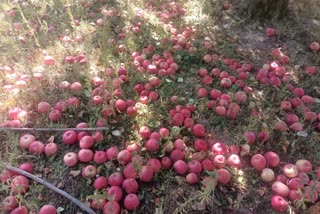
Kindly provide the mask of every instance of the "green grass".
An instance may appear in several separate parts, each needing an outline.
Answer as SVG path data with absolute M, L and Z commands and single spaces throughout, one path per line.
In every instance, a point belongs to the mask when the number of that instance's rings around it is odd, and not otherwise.
M 139 95 L 132 90 L 135 84 L 146 84 L 155 74 L 139 72 L 133 64 L 132 52 L 141 52 L 151 44 L 155 46 L 155 53 L 163 56 L 164 51 L 171 50 L 174 61 L 180 66 L 176 74 L 161 78 L 161 84 L 152 89 L 159 93 L 159 100 L 144 105 L 139 103 L 138 115 L 133 118 L 116 110 L 112 116 L 105 118 L 109 130 L 103 133 L 104 140 L 94 145 L 94 150 L 104 150 L 115 145 L 122 150 L 129 141 L 143 146 L 145 142 L 137 132 L 142 125 L 148 125 L 152 131 L 158 131 L 160 127 L 168 127 L 172 133 L 168 139 L 161 139 L 160 152 L 150 153 L 144 150 L 140 154 L 143 160 L 153 157 L 160 158 L 169 154 L 163 147 L 172 144 L 176 138 L 184 139 L 191 152 L 195 138 L 191 131 L 182 127 L 177 130 L 172 127 L 169 110 L 175 108 L 177 104 L 184 105 L 191 103 L 197 107 L 191 117 L 197 122 L 205 124 L 208 131 L 207 141 L 223 141 L 228 144 L 244 144 L 243 133 L 249 129 L 257 133 L 262 130 L 270 131 L 271 141 L 263 144 L 258 142 L 251 146 L 251 154 L 272 150 L 277 151 L 285 161 L 293 161 L 297 158 L 307 158 L 319 162 L 318 144 L 319 137 L 314 124 L 307 125 L 307 138 L 301 138 L 294 132 L 280 133 L 272 130 L 276 118 L 285 119 L 285 114 L 278 110 L 281 101 L 291 99 L 294 95 L 283 85 L 277 89 L 267 85 L 261 86 L 254 78 L 255 73 L 262 65 L 255 63 L 260 61 L 269 62 L 272 58 L 269 52 L 258 55 L 251 54 L 239 54 L 229 36 L 224 35 L 226 29 L 223 25 L 227 22 L 238 31 L 247 23 L 233 10 L 222 10 L 224 1 L 218 0 L 210 2 L 201 0 L 193 1 L 163 1 L 153 2 L 153 9 L 145 10 L 143 16 L 136 16 L 136 10 L 146 7 L 147 1 L 104 0 L 106 1 L 49 0 L 47 1 L 29 1 L 22 3 L 7 1 L 0 3 L 0 45 L 2 52 L 0 56 L 0 77 L 2 81 L 0 91 L 0 122 L 8 119 L 8 110 L 17 106 L 27 111 L 29 115 L 24 125 L 31 127 L 62 128 L 74 127 L 81 122 L 87 122 L 90 127 L 94 127 L 104 107 L 112 104 L 117 97 L 112 94 L 110 103 L 99 106 L 92 105 L 91 94 L 95 87 L 91 82 L 93 77 L 101 77 L 104 81 L 103 87 L 110 92 L 114 91 L 113 79 L 118 78 L 116 70 L 123 66 L 127 69 L 129 81 L 120 85 L 125 94 L 122 99 L 138 99 Z M 191 187 L 185 184 L 184 176 L 176 176 L 173 170 L 158 172 L 151 183 L 139 182 L 140 188 L 137 194 L 141 200 L 141 205 L 135 213 L 190 213 L 198 209 L 199 213 L 211 212 L 215 209 L 239 209 L 272 212 L 268 200 L 269 192 L 253 201 L 259 187 L 269 187 L 259 181 L 259 173 L 245 167 L 239 171 L 231 169 L 232 183 L 226 186 L 212 185 L 205 189 L 200 183 Z M 62 159 L 67 152 L 80 150 L 78 145 L 65 145 L 62 141 L 62 133 L 33 133 L 37 139 L 45 143 L 52 135 L 59 146 L 59 153 L 52 157 L 34 156 L 18 147 L 19 137 L 24 133 L 5 131 L 0 133 L 1 144 L 0 149 L 0 171 L 4 170 L 6 165 L 18 166 L 27 160 L 33 164 L 37 175 L 63 189 L 88 205 L 92 199 L 106 198 L 106 191 L 95 191 L 92 186 L 94 179 L 83 180 L 80 173 L 77 177 L 70 174 L 71 170 L 80 172 L 86 164 L 82 163 L 70 169 L 65 166 Z M 233 94 L 240 90 L 237 86 L 227 89 L 221 88 L 219 78 L 214 78 L 213 84 L 204 86 L 197 74 L 200 68 L 206 68 L 210 73 L 213 68 L 217 67 L 237 77 L 236 72 L 223 63 L 223 58 L 232 58 L 244 63 L 254 63 L 255 71 L 248 73 L 249 79 L 245 82 L 254 88 L 254 92 L 247 103 L 241 105 L 241 110 L 236 121 L 230 120 L 225 117 L 219 117 L 205 106 L 208 98 L 198 98 L 196 92 L 199 87 L 218 88 L 224 93 Z M 45 203 L 52 203 L 65 213 L 76 213 L 79 208 L 37 183 L 31 182 L 30 192 L 23 196 L 18 196 L 19 203 L 27 206 L 29 212 L 36 212 Z M 76 96 L 82 101 L 78 108 L 68 107 L 59 122 L 51 122 L 46 114 L 41 115 L 37 113 L 37 104 L 41 101 L 47 101 L 53 106 L 59 100 L 66 100 L 71 96 Z M 191 29 L 190 44 L 198 50 L 190 54 L 187 48 L 180 51 L 172 51 L 170 26 L 176 27 L 180 34 L 187 25 Z M 289 71 L 293 71 L 297 82 L 290 82 L 295 85 L 301 84 L 305 88 L 305 93 L 317 97 L 315 86 L 319 85 L 319 76 L 307 77 L 301 69 L 296 72 L 291 62 L 285 67 Z M 6 74 L 1 67 L 6 65 L 11 66 L 17 75 L 28 75 L 30 79 L 26 87 L 22 87 L 15 93 L 6 93 L 2 86 L 15 84 L 15 76 Z M 290 5 L 300 17 L 317 18 L 317 1 L 301 1 Z M 79 82 L 84 86 L 81 94 L 68 91 L 61 92 L 58 88 L 59 83 L 64 80 L 71 82 Z M 159 12 L 171 12 L 175 3 L 177 8 L 184 6 L 187 10 L 186 16 L 171 17 L 164 24 L 159 16 Z M 114 161 L 97 166 L 100 174 L 106 176 L 124 167 Z M 84 53 L 88 62 L 82 65 L 78 63 L 70 65 L 63 62 L 65 56 L 69 55 L 76 56 Z M 205 63 L 202 57 L 206 54 L 217 54 L 219 58 L 215 63 Z M 57 60 L 55 65 L 47 66 L 42 63 L 45 55 L 53 56 Z M 0 200 L 11 192 L 5 183 L 0 189 Z M 40 81 L 34 78 L 33 74 L 37 68 L 43 70 L 44 79 Z M 214 46 L 208 50 L 203 47 L 203 42 L 209 38 Z M 106 74 L 106 68 L 113 68 L 116 74 L 112 78 Z M 309 56 L 316 65 L 319 61 L 319 53 Z M 313 111 L 319 111 L 319 102 L 308 106 Z M 141 24 L 139 33 L 133 33 L 130 28 Z M 7 12 L 13 8 L 17 14 L 13 17 L 8 17 Z M 276 47 L 281 40 L 274 41 L 270 40 L 270 48 Z M 259 117 L 250 116 L 253 110 L 261 111 Z M 22 29 L 12 30 L 18 22 L 22 24 Z M 74 41 L 77 35 L 83 36 L 83 42 Z M 301 110 L 297 110 L 297 114 L 303 121 L 304 114 Z M 291 25 L 281 28 L 281 23 L 276 27 L 289 31 Z M 169 100 L 173 96 L 179 96 L 176 103 Z M 317 35 L 312 33 L 309 39 L 318 40 Z M 214 175 L 202 173 L 200 177 L 210 176 L 215 180 Z M 96 22 L 100 17 L 104 25 L 98 26 Z M 113 134 L 113 130 L 120 130 L 120 137 Z M 149 53 L 145 56 L 149 61 L 154 53 Z M 113 10 L 114 16 L 102 15 Z M 247 156 L 242 158 L 247 164 L 250 158 Z M 118 38 L 119 32 L 125 35 L 123 39 Z M 26 43 L 19 42 L 19 37 L 23 37 Z M 303 53 L 310 54 L 304 50 L 299 50 Z M 231 34 L 235 32 L 228 28 Z

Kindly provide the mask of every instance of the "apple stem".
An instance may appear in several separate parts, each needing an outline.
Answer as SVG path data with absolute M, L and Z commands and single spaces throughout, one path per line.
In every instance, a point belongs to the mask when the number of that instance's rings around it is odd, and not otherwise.
M 0 129 L 0 133 L 2 131 L 12 130 L 10 131 L 21 131 L 38 132 L 49 132 L 53 131 L 58 132 L 63 132 L 71 130 L 74 131 L 107 131 L 108 129 L 108 127 L 104 127 L 86 128 L 13 128 L 1 127 Z
M 36 181 L 41 184 L 45 186 L 55 192 L 63 196 L 75 204 L 84 211 L 90 214 L 95 214 L 95 212 L 90 208 L 77 199 L 72 196 L 66 192 L 58 188 L 44 180 L 27 172 L 11 166 L 7 166 L 6 168 L 22 175 Z

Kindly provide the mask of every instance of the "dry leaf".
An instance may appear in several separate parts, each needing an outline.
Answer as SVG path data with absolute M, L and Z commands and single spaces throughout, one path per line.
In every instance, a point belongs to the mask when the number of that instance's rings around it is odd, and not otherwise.
M 175 176 L 176 180 L 178 184 L 178 185 L 182 185 L 185 184 L 185 178 L 181 176 Z
M 69 174 L 70 174 L 74 177 L 78 176 L 79 174 L 80 176 L 81 171 L 79 170 L 71 170 Z
M 282 148 L 284 151 L 284 153 L 287 153 L 287 150 L 290 144 L 290 142 L 289 141 L 285 141 L 282 147 Z
M 54 136 L 52 136 L 46 141 L 49 143 L 54 143 Z
M 202 202 L 198 203 L 197 203 L 193 205 L 192 204 L 192 209 L 200 211 L 205 210 L 206 206 L 205 203 L 200 203 Z
M 43 196 L 40 192 L 37 198 L 40 202 L 41 201 L 43 200 Z
M 261 196 L 265 195 L 266 191 L 267 193 L 267 188 L 265 187 L 259 187 L 261 188 L 257 189 L 258 194 Z
M 84 111 L 83 110 L 79 112 L 78 115 L 79 118 L 83 118 Z
M 57 188 L 61 189 L 62 188 L 63 188 L 65 183 L 64 183 L 63 179 L 62 181 L 58 183 Z

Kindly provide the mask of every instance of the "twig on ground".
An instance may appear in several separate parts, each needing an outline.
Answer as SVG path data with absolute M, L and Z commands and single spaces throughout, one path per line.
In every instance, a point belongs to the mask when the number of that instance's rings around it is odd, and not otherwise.
M 72 196 L 66 192 L 58 188 L 44 180 L 27 172 L 11 166 L 10 166 L 5 167 L 9 170 L 13 171 L 29 178 L 36 181 L 41 184 L 45 186 L 51 190 L 63 196 L 75 204 L 81 209 L 86 212 L 90 214 L 95 214 L 95 212 L 90 208 L 77 199 Z
M 33 132 L 31 131 L 44 132 L 49 132 L 53 131 L 58 132 L 62 132 L 71 130 L 74 131 L 104 131 L 108 130 L 108 127 L 104 127 L 88 128 L 17 128 L 1 127 L 0 129 L 0 133 L 2 131 L 28 131 Z

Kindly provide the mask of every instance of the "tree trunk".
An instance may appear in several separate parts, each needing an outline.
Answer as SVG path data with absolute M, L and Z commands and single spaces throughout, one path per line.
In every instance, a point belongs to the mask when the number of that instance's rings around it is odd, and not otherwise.
M 244 0 L 245 4 L 244 5 L 244 11 L 248 14 L 251 19 L 257 19 L 262 20 L 267 19 L 271 19 L 275 18 L 276 19 L 280 19 L 284 17 L 287 13 L 288 12 L 288 8 L 289 0 Z

